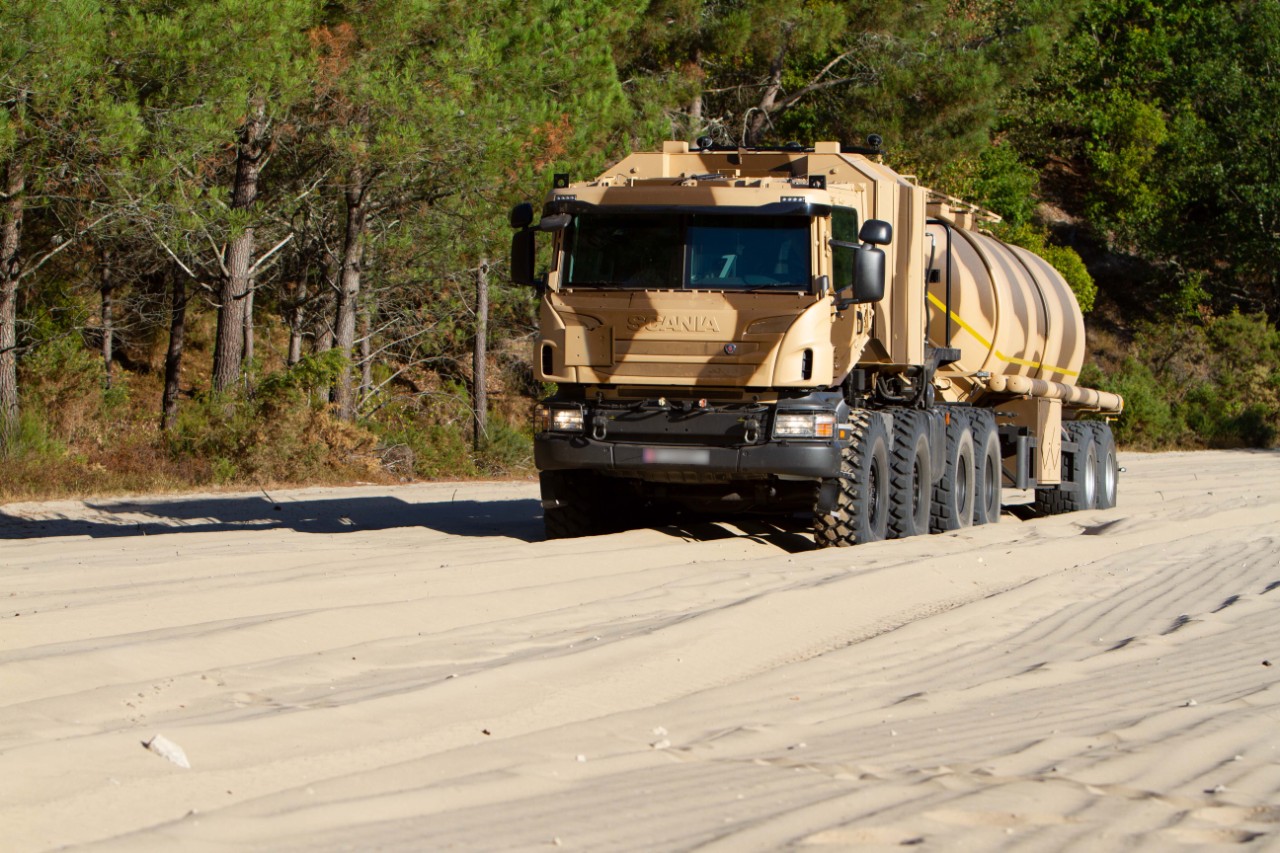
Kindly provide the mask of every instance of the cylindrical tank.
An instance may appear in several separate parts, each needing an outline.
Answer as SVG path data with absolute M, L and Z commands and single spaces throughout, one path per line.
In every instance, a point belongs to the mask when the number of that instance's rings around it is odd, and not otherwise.
M 994 375 L 1020 376 L 1071 385 L 1077 381 L 1083 360 L 1085 345 L 1083 318 L 1076 299 L 1068 284 L 1050 264 L 1027 250 L 1001 242 L 985 234 L 931 221 L 926 230 L 932 240 L 931 265 L 927 295 L 929 340 L 936 346 L 948 345 L 948 314 L 950 321 L 949 345 L 960 349 L 961 358 L 946 371 L 966 374 L 984 370 Z

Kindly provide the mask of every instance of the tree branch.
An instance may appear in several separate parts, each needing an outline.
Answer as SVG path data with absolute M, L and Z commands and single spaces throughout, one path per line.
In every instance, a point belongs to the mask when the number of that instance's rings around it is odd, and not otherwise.
M 257 260 L 249 269 L 248 274 L 251 277 L 256 276 L 259 271 L 263 269 L 265 262 L 291 241 L 292 241 L 295 235 L 291 233 L 280 241 L 271 249 Z
M 198 281 L 198 277 L 170 248 L 164 240 L 157 235 L 152 235 L 163 249 L 178 266 L 193 280 Z
M 20 281 L 39 269 L 52 258 L 73 244 L 99 224 L 113 216 L 115 212 L 108 212 L 90 224 L 84 229 L 75 233 L 42 257 L 31 266 L 19 273 L 18 280 Z

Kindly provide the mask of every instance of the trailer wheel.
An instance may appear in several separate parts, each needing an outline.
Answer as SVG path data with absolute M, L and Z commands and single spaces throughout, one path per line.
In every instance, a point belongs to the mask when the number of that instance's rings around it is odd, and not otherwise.
M 874 412 L 860 410 L 852 413 L 850 420 L 854 427 L 854 439 L 844 453 L 836 505 L 830 512 L 815 512 L 815 542 L 820 547 L 840 547 L 881 540 L 887 536 L 890 496 L 889 437 L 882 417 Z
M 1118 480 L 1119 470 L 1114 437 L 1110 425 L 1104 422 L 1091 422 L 1096 447 L 1097 461 L 1097 484 L 1096 507 L 1100 509 L 1114 508 L 1117 504 Z
M 974 440 L 967 413 L 953 409 L 949 414 L 949 422 L 946 429 L 946 442 L 943 473 L 933 490 L 930 528 L 932 532 L 945 532 L 971 526 L 974 520 L 975 485 Z
M 617 518 L 611 519 L 602 478 L 590 471 L 556 471 L 540 471 L 540 488 L 544 506 L 544 528 L 547 539 L 574 538 L 609 532 L 618 529 Z M 546 501 L 553 501 L 558 504 L 549 508 L 545 506 Z
M 997 523 L 1000 518 L 1002 502 L 1002 485 L 1003 471 L 999 439 L 993 413 L 987 410 L 975 410 L 973 414 L 973 429 L 976 469 L 974 512 L 974 524 Z
M 1063 483 L 1073 484 L 1073 488 L 1064 489 L 1059 486 L 1049 486 L 1036 489 L 1033 508 L 1042 514 L 1057 514 L 1095 508 L 1098 494 L 1099 470 L 1097 447 L 1094 437 L 1093 424 L 1081 421 L 1072 421 L 1063 423 L 1064 439 L 1076 444 L 1075 451 L 1063 451 Z
M 891 478 L 888 538 L 902 538 L 927 533 L 929 529 L 932 485 L 933 481 L 929 440 L 929 415 L 922 411 L 902 409 L 894 411 L 893 450 L 891 457 Z

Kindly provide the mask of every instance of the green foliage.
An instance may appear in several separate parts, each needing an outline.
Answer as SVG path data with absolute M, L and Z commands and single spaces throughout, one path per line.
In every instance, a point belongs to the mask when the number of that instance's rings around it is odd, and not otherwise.
M 1175 280 L 1167 292 L 1160 295 L 1158 302 L 1164 314 L 1175 320 L 1185 320 L 1197 318 L 1200 314 L 1201 307 L 1210 303 L 1211 297 L 1205 285 L 1207 276 L 1203 271 L 1191 270 Z
M 1016 228 L 1023 228 L 1031 224 L 1035 211 L 1035 199 L 1039 176 L 1035 171 L 1021 161 L 1012 145 L 992 145 L 983 150 L 979 157 L 979 166 L 973 181 L 970 197 L 978 200 L 986 207 L 999 214 L 1007 225 Z
M 1080 256 L 1074 249 L 1055 243 L 1047 230 L 1035 222 L 1039 174 L 1021 160 L 1015 148 L 1009 144 L 987 146 L 976 156 L 958 158 L 934 173 L 935 185 L 949 194 L 975 203 L 999 215 L 1003 220 L 990 229 L 1003 241 L 1023 247 L 1045 259 L 1064 277 L 1084 312 L 1092 311 L 1097 295 L 1097 286 Z
M 1062 41 L 1055 61 L 1019 96 L 1009 122 L 1020 151 L 1071 182 L 1058 190 L 1104 244 L 1135 254 L 1181 285 L 1169 308 L 1185 315 L 1193 298 L 1221 311 L 1235 305 L 1280 317 L 1280 165 L 1275 156 L 1280 136 L 1280 0 L 1249 2 L 1091 0 L 1070 36 Z
M 37 464 L 48 464 L 64 458 L 68 451 L 67 445 L 52 435 L 50 425 L 39 413 L 28 410 L 20 415 L 18 432 L 13 443 L 0 454 L 0 459 L 7 461 L 19 460 Z
M 1089 135 L 1084 142 L 1084 151 L 1092 173 L 1095 189 L 1086 211 L 1089 218 L 1100 224 L 1109 224 L 1123 235 L 1134 237 L 1144 233 L 1158 213 L 1160 192 L 1149 182 L 1158 175 L 1154 168 L 1160 149 L 1169 136 L 1161 110 L 1127 92 L 1111 90 L 1101 93 L 1096 106 L 1081 104 L 1089 122 Z
M 533 466 L 533 451 L 531 425 L 527 424 L 521 429 L 491 415 L 488 422 L 488 433 L 485 437 L 477 462 L 477 467 L 487 476 L 505 476 L 530 470 Z
M 1125 399 L 1125 411 L 1113 425 L 1117 441 L 1125 448 L 1147 450 L 1161 450 L 1183 445 L 1190 436 L 1190 430 L 1185 421 L 1176 411 L 1170 396 L 1170 388 L 1155 375 L 1150 366 L 1131 356 L 1113 376 L 1104 377 L 1087 366 L 1081 377 L 1082 384 L 1119 394 Z
M 954 158 L 937 170 L 909 159 L 903 167 L 908 170 L 919 169 L 933 187 L 955 197 L 973 202 L 999 215 L 1006 226 L 1018 229 L 1031 224 L 1035 213 L 1038 173 L 1022 162 L 1012 145 L 988 145 L 978 155 Z
M 473 476 L 478 473 L 471 460 L 469 441 L 463 429 L 457 424 L 421 423 L 399 419 L 390 423 L 380 420 L 370 425 L 386 452 L 404 449 L 409 452 L 396 454 L 407 461 L 407 473 L 426 479 Z
M 833 139 L 857 143 L 873 132 L 882 135 L 892 151 L 936 164 L 981 149 L 998 114 L 1000 99 L 1050 57 L 1047 44 L 1069 24 L 1078 2 L 1050 3 L 1021 0 L 932 0 L 909 4 L 774 1 L 730 4 L 716 0 L 659 0 L 651 3 L 617 53 L 634 102 L 643 113 L 663 112 L 673 137 L 690 139 L 707 133 L 722 143 Z
M 324 398 L 315 393 L 317 388 L 327 388 L 344 363 L 334 350 L 304 359 L 290 369 L 266 376 L 257 381 L 253 395 L 207 393 L 183 408 L 166 439 L 171 456 L 208 461 L 211 482 L 255 484 L 303 482 L 367 473 L 374 468 L 373 435 L 332 418 Z
M 464 386 L 449 382 L 440 393 L 418 399 L 404 398 L 390 400 L 363 424 L 378 437 L 384 462 L 391 461 L 393 473 L 413 475 L 425 479 L 466 476 L 508 476 L 527 472 L 532 466 L 532 442 L 531 423 L 518 428 L 493 411 L 489 413 L 486 433 L 476 451 L 472 435 L 471 401 Z
M 1134 352 L 1112 376 L 1103 377 L 1095 370 L 1082 376 L 1082 382 L 1121 394 L 1126 400 L 1125 412 L 1117 425 L 1117 438 L 1125 445 L 1149 450 L 1192 444 L 1213 447 L 1273 447 L 1280 443 L 1280 331 L 1263 316 L 1233 313 L 1219 317 L 1209 315 L 1199 321 L 1187 320 L 1143 327 L 1134 341 Z
M 291 408 L 301 405 L 307 405 L 313 408 L 321 405 L 322 393 L 332 386 L 337 376 L 347 365 L 346 359 L 336 350 L 327 350 L 322 352 L 305 355 L 301 360 L 286 370 L 270 374 L 257 383 L 254 397 L 262 407 Z

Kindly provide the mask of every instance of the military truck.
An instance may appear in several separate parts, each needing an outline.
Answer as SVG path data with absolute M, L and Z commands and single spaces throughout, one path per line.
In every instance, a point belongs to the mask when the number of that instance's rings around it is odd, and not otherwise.
M 533 288 L 540 299 L 540 328 L 533 359 L 537 377 L 558 389 L 537 407 L 535 448 L 547 537 L 573 537 L 665 522 L 673 511 L 714 514 L 751 512 L 810 519 L 818 546 L 842 546 L 995 522 L 1001 517 L 1002 489 L 1034 490 L 1033 508 L 1044 514 L 1115 506 L 1119 469 L 1107 416 L 1121 413 L 1122 398 L 1076 384 L 1084 354 L 1084 324 L 1076 299 L 1061 275 L 1046 261 L 981 229 L 995 215 L 929 190 L 885 165 L 875 137 L 865 147 L 818 141 L 813 147 L 743 148 L 668 141 L 661 151 L 632 154 L 589 181 L 558 174 L 538 218 L 528 202 L 512 210 L 512 281 Z

